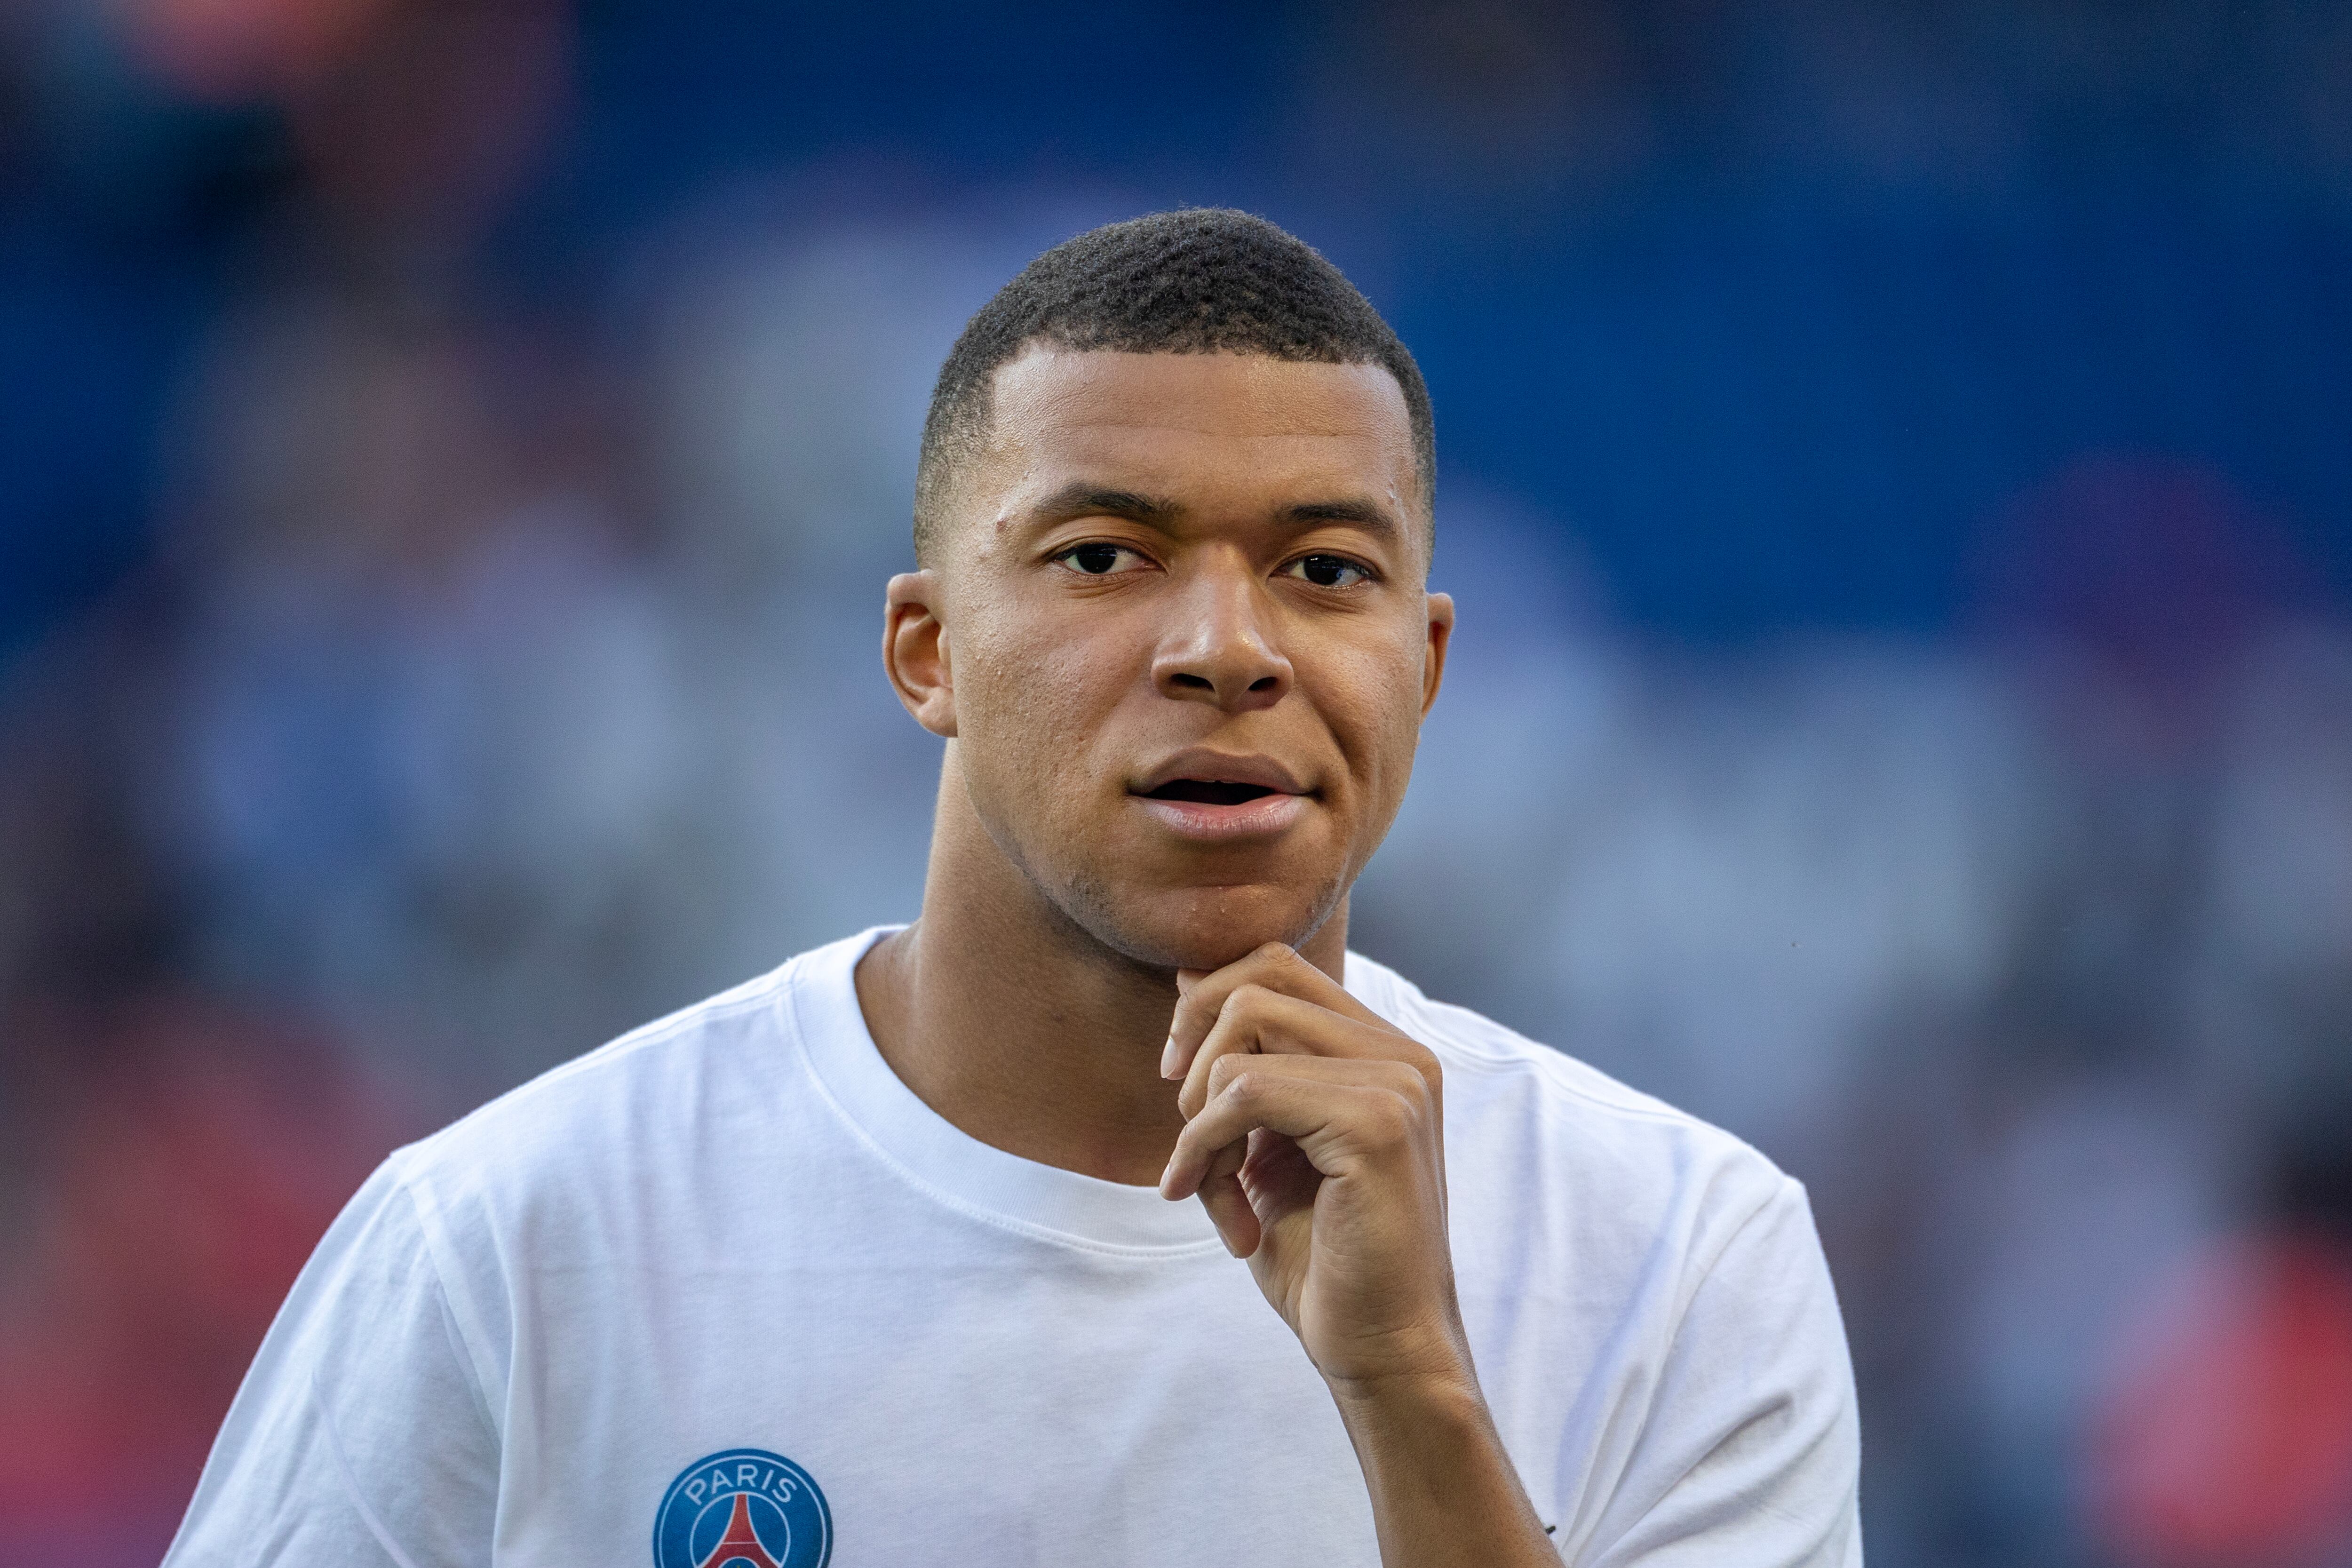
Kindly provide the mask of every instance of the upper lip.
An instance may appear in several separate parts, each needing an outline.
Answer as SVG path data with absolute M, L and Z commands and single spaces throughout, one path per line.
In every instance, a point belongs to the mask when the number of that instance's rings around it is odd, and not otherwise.
M 1284 794 L 1305 795 L 1311 793 L 1286 765 L 1263 754 L 1234 755 L 1199 747 L 1176 753 L 1130 785 L 1131 794 L 1145 795 L 1181 779 L 1255 785 Z

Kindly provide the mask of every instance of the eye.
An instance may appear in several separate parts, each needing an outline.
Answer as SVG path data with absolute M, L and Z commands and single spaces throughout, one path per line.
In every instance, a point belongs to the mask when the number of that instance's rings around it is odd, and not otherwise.
M 1345 557 L 1328 554 L 1310 554 L 1296 560 L 1284 568 L 1285 574 L 1322 587 L 1346 588 L 1355 586 L 1370 579 L 1370 574 L 1365 567 Z
M 1054 561 L 1075 572 L 1090 576 L 1103 576 L 1131 570 L 1143 563 L 1143 557 L 1132 549 L 1107 542 L 1091 542 L 1075 546 L 1054 556 Z

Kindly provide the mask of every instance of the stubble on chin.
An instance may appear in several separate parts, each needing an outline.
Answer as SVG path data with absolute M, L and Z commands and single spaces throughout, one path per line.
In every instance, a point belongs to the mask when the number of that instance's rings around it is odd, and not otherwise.
M 1334 873 L 1306 900 L 1237 894 L 1222 900 L 1207 889 L 1189 900 L 1122 889 L 1097 870 L 1083 869 L 1073 873 L 1061 887 L 1040 889 L 1069 921 L 1104 947 L 1138 966 L 1157 970 L 1218 968 L 1272 941 L 1298 948 L 1324 928 L 1344 900 L 1350 880 L 1343 870 Z M 1181 914 L 1166 907 L 1179 901 L 1192 906 Z

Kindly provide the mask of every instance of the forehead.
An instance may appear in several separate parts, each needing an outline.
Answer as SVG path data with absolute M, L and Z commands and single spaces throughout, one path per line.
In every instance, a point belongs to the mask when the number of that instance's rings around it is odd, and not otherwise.
M 1407 516 L 1420 510 L 1410 417 L 1396 379 L 1381 365 L 1286 362 L 1257 354 L 1076 352 L 1037 346 L 1000 368 L 993 383 L 989 436 L 979 468 L 997 504 L 1018 503 L 1012 491 L 1048 490 L 1077 479 L 1145 486 L 1173 495 L 1221 493 L 1238 502 L 1255 491 L 1286 503 L 1314 490 L 1376 495 Z

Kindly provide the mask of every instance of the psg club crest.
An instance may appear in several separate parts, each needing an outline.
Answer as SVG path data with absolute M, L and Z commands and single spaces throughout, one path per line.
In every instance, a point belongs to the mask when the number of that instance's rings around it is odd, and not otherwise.
M 830 1508 L 814 1479 L 800 1466 L 774 1453 L 754 1448 L 738 1448 L 709 1455 L 683 1470 L 665 1494 L 654 1527 L 655 1568 L 824 1568 L 831 1553 Z

